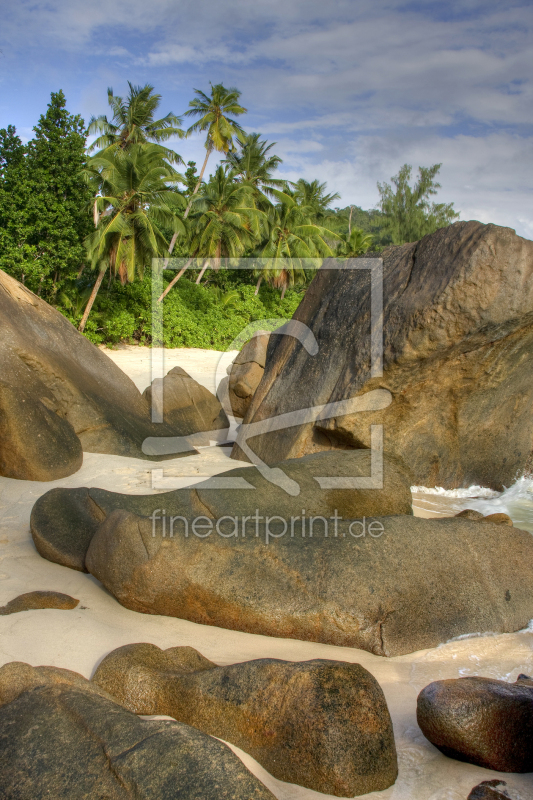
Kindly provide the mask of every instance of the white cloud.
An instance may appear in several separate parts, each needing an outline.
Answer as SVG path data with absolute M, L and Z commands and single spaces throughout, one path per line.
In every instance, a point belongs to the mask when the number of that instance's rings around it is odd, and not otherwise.
M 22 0 L 3 9 L 2 48 L 5 54 L 2 111 L 6 108 L 5 91 L 11 80 L 16 102 L 21 73 L 39 85 L 77 72 L 78 108 L 86 116 L 107 112 L 106 89 L 109 84 L 118 92 L 126 90 L 126 78 L 135 83 L 153 82 L 163 95 L 162 111 L 183 112 L 195 86 L 208 88 L 208 80 L 238 86 L 250 114 L 243 120 L 247 129 L 260 131 L 277 141 L 286 176 L 325 179 L 331 191 L 341 191 L 344 201 L 370 207 L 377 202 L 376 180 L 388 180 L 404 162 L 419 166 L 442 161 L 442 200 L 454 200 L 462 215 L 501 221 L 531 235 L 532 154 L 533 98 L 531 29 L 533 17 L 530 4 L 520 1 L 509 6 L 495 0 L 448 0 L 445 18 L 440 18 L 442 3 L 407 5 L 401 0 L 337 0 L 334 4 L 316 0 L 185 0 L 91 0 L 50 0 L 46 3 Z M 202 161 L 205 153 L 201 136 L 175 143 L 185 160 Z M 217 161 L 213 156 L 207 171 L 213 171 Z
M 338 191 L 341 195 L 340 205 L 356 204 L 364 208 L 374 207 L 380 202 L 376 182 L 389 181 L 404 162 L 412 165 L 414 178 L 418 167 L 442 163 L 438 179 L 442 187 L 435 199 L 439 202 L 453 202 L 462 219 L 477 219 L 515 228 L 520 235 L 531 237 L 533 233 L 533 206 L 531 202 L 533 179 L 533 141 L 506 134 L 494 134 L 483 138 L 460 135 L 453 138 L 432 135 L 413 141 L 369 136 L 360 138 L 354 146 L 352 158 L 340 161 L 330 158 L 311 163 L 304 157 L 294 158 L 280 170 L 281 174 L 291 180 L 302 177 L 327 181 L 329 190 Z

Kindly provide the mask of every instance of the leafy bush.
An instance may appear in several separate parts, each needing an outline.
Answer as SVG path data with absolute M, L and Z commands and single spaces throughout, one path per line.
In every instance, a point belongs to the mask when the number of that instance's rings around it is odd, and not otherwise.
M 166 348 L 191 347 L 225 350 L 246 327 L 256 322 L 258 328 L 263 327 L 260 321 L 270 319 L 291 319 L 304 294 L 289 289 L 282 301 L 280 292 L 267 285 L 262 287 L 255 297 L 255 284 L 243 283 L 231 276 L 225 275 L 207 285 L 196 285 L 193 280 L 183 277 L 163 300 L 163 343 Z M 84 332 L 87 338 L 96 344 L 136 343 L 151 344 L 152 334 L 151 303 L 151 277 L 148 271 L 143 280 L 123 286 L 115 280 L 107 290 L 101 289 Z M 70 310 L 60 308 L 62 312 L 76 325 L 79 321 Z

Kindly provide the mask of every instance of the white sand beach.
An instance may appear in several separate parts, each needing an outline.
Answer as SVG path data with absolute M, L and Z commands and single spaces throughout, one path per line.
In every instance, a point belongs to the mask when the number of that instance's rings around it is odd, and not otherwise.
M 213 474 L 237 467 L 241 463 L 229 459 L 229 448 L 209 447 L 195 455 L 158 464 L 117 456 L 85 454 L 83 468 L 69 478 L 47 484 L 0 478 L 0 606 L 27 591 L 56 590 L 80 599 L 78 607 L 70 611 L 48 609 L 23 612 L 0 618 L 0 665 L 15 660 L 37 665 L 52 665 L 74 670 L 89 678 L 103 657 L 116 647 L 135 642 L 151 642 L 162 648 L 189 644 L 220 665 L 251 659 L 269 657 L 295 661 L 322 658 L 362 663 L 377 679 L 384 691 L 392 717 L 401 771 L 394 787 L 365 797 L 387 800 L 465 800 L 472 787 L 484 780 L 502 777 L 522 800 L 533 800 L 532 775 L 505 775 L 446 758 L 424 738 L 416 722 L 416 698 L 420 690 L 434 679 L 479 675 L 514 681 L 519 673 L 533 674 L 533 629 L 514 634 L 473 636 L 405 656 L 387 659 L 354 649 L 242 633 L 200 625 L 178 619 L 137 613 L 122 607 L 94 577 L 46 561 L 37 554 L 29 530 L 30 511 L 37 498 L 55 486 L 69 487 L 90 486 L 127 493 L 146 494 L 170 489 L 167 479 L 180 477 L 189 485 Z M 165 351 L 165 371 L 179 365 L 213 392 L 214 375 L 221 353 L 195 349 Z M 143 390 L 151 381 L 151 350 L 130 346 L 105 352 Z M 468 498 L 416 492 L 412 503 L 417 516 L 451 515 L 474 502 L 490 502 L 490 497 L 469 502 Z M 280 800 L 309 800 L 330 797 L 276 780 L 246 754 L 236 750 L 247 765 Z

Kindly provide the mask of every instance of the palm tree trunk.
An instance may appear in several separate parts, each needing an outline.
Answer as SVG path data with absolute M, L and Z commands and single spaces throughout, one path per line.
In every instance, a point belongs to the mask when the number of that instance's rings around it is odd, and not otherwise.
M 184 273 L 191 263 L 196 255 L 195 252 L 188 260 L 185 265 L 177 274 L 166 288 L 159 298 L 158 297 L 158 302 L 162 302 L 162 301 L 179 279 Z
M 353 210 L 353 206 L 350 206 L 350 212 L 348 225 L 349 231 L 348 230 L 349 237 L 351 234 L 351 222 Z
M 287 285 L 284 285 L 282 289 L 281 298 L 282 301 L 284 298 L 287 287 Z
M 104 277 L 106 269 L 100 271 L 88 301 L 81 321 L 78 330 L 83 333 L 88 318 L 93 305 L 97 295 L 99 289 Z
M 209 157 L 213 149 L 211 144 L 207 149 L 206 155 L 197 183 L 187 206 L 183 219 L 187 219 L 193 200 L 195 195 L 198 191 L 202 181 Z
M 200 284 L 200 282 L 206 270 L 209 265 L 209 261 L 207 260 L 206 260 L 197 278 L 196 283 L 196 284 Z
M 168 265 L 169 260 L 174 247 L 178 236 L 177 232 L 173 234 L 168 250 L 169 256 L 170 257 L 165 258 L 163 269 L 166 269 Z
M 260 276 L 257 282 L 256 287 L 254 294 L 256 296 L 258 295 L 261 283 L 263 279 L 263 276 Z

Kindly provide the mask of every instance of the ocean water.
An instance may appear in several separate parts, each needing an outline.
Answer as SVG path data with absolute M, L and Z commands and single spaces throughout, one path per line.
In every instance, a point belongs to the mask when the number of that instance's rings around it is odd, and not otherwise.
M 420 486 L 410 487 L 413 494 L 413 506 L 415 510 L 426 511 L 428 516 L 448 516 L 456 514 L 467 508 L 473 509 L 481 512 L 484 516 L 496 513 L 507 513 L 511 518 L 515 526 L 533 533 L 533 479 L 529 477 L 522 477 L 511 486 L 502 492 L 497 492 L 487 488 L 478 486 L 472 486 L 466 489 L 446 490 L 440 487 L 431 488 Z

